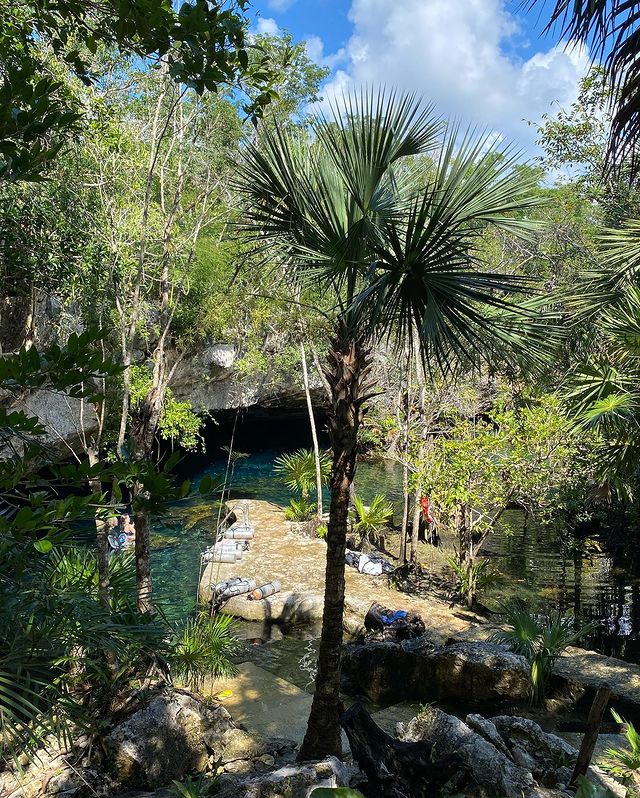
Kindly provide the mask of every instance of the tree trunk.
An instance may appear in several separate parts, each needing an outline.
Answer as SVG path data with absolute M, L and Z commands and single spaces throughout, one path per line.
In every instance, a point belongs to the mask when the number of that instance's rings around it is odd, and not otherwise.
M 340 716 L 342 707 L 339 694 L 342 644 L 345 585 L 345 555 L 350 487 L 353 481 L 356 464 L 357 432 L 363 417 L 363 406 L 370 388 L 367 378 L 370 370 L 370 354 L 363 340 L 349 335 L 345 327 L 340 325 L 330 348 L 326 376 L 331 387 L 332 399 L 329 417 L 329 427 L 333 456 L 331 480 L 331 499 L 328 524 L 326 574 L 323 618 L 314 697 L 305 737 L 298 756 L 299 760 L 321 759 L 329 755 L 341 756 Z
M 98 596 L 100 604 L 106 609 L 110 609 L 110 585 L 109 552 L 108 536 L 109 528 L 107 522 L 103 521 L 96 515 L 95 523 L 96 527 L 97 559 L 98 571 Z M 93 495 L 99 497 L 103 494 L 100 481 L 96 479 L 92 479 L 89 483 Z M 91 445 L 87 450 L 88 461 L 90 466 L 95 466 L 98 462 L 98 453 Z
M 348 737 L 354 759 L 367 778 L 367 795 L 374 795 L 378 798 L 422 798 L 427 795 L 440 795 L 439 789 L 456 774 L 465 768 L 461 754 L 455 753 L 441 759 L 437 759 L 437 746 L 427 742 L 403 742 L 383 731 L 374 721 L 360 703 L 356 703 L 343 714 L 342 724 Z
M 306 354 L 304 345 L 301 341 L 300 345 L 304 387 L 311 430 L 315 463 L 316 477 L 317 505 L 317 519 L 320 524 L 323 518 L 322 475 L 320 456 L 315 420 L 309 385 Z
M 148 515 L 145 511 L 134 512 L 135 538 L 136 582 L 138 610 L 142 613 L 154 612 L 154 607 L 152 601 L 152 582 L 150 562 L 150 529 Z

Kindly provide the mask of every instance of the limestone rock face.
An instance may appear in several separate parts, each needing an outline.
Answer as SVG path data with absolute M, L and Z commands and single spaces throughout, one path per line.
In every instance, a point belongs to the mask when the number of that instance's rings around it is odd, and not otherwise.
M 451 789 L 470 798 L 492 798 L 497 795 L 506 798 L 562 798 L 566 795 L 577 753 L 576 749 L 560 738 L 544 731 L 535 721 L 519 717 L 501 716 L 486 718 L 479 715 L 468 715 L 463 721 L 429 705 L 423 709 L 418 717 L 396 727 L 398 737 L 405 742 L 423 741 L 432 744 L 435 757 L 441 757 L 453 754 L 463 757 L 466 772 L 457 775 Z M 592 783 L 609 788 L 615 796 L 625 797 L 625 788 L 593 766 L 587 774 Z
M 495 645 L 483 642 L 457 642 L 443 646 L 436 646 L 426 636 L 398 644 L 393 642 L 353 644 L 345 646 L 343 658 L 343 672 L 350 689 L 363 693 L 376 703 L 387 704 L 408 700 L 421 701 L 440 700 L 474 702 L 491 702 L 502 699 L 527 700 L 530 685 L 529 666 L 524 657 L 507 652 Z
M 270 773 L 225 783 L 217 794 L 218 798 L 307 798 L 312 790 L 317 787 L 348 787 L 353 771 L 332 756 L 324 760 L 314 763 L 288 765 Z
M 175 692 L 154 697 L 149 703 L 114 728 L 104 741 L 109 755 L 108 765 L 117 781 L 128 788 L 138 787 L 151 789 L 165 785 L 192 771 L 206 769 L 211 755 L 217 758 L 222 755 L 224 748 L 224 734 L 236 727 L 228 713 L 222 706 L 206 706 L 189 695 Z
M 456 753 L 461 755 L 468 769 L 468 776 L 464 785 L 466 795 L 499 795 L 508 798 L 520 798 L 528 793 L 534 785 L 532 774 L 516 764 L 485 738 L 476 733 L 462 721 L 434 707 L 427 706 L 420 716 L 405 724 L 398 724 L 398 735 L 401 740 L 408 742 L 426 741 L 434 744 L 436 756 L 441 757 Z

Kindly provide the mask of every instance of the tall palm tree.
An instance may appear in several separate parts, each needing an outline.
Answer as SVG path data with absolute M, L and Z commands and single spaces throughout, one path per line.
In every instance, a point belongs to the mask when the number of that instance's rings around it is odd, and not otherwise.
M 294 281 L 317 280 L 335 300 L 335 324 L 324 371 L 331 390 L 329 426 L 332 453 L 324 610 L 315 691 L 307 732 L 300 751 L 301 760 L 340 754 L 340 673 L 345 585 L 345 552 L 350 489 L 355 473 L 357 436 L 367 401 L 374 391 L 371 348 L 381 337 L 400 345 L 417 331 L 424 360 L 446 366 L 455 355 L 469 360 L 495 342 L 512 343 L 517 334 L 512 319 L 507 318 L 508 295 L 522 289 L 522 280 L 481 270 L 476 243 L 488 223 L 525 235 L 533 228 L 524 213 L 537 202 L 531 178 L 514 168 L 516 154 L 498 150 L 489 136 L 459 136 L 455 127 L 447 127 L 415 95 L 364 92 L 344 100 L 344 106 L 314 120 L 310 137 L 274 127 L 244 149 L 238 168 L 238 186 L 244 205 L 244 230 L 267 257 L 279 259 Z
M 607 160 L 611 167 L 620 167 L 623 163 L 636 176 L 640 168 L 638 146 L 640 142 L 640 93 L 638 89 L 640 78 L 640 28 L 638 24 L 640 4 L 632 0 L 557 0 L 547 29 L 558 26 L 563 38 L 588 45 L 595 57 L 602 60 L 611 86 L 613 115 Z M 530 7 L 544 4 L 545 0 L 529 0 Z

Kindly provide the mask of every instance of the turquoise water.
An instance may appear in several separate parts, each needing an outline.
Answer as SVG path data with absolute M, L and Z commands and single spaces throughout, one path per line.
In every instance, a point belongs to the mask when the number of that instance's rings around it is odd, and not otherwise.
M 523 515 L 515 511 L 506 515 L 510 530 L 496 533 L 489 543 L 487 553 L 504 577 L 502 584 L 482 597 L 487 605 L 496 608 L 499 602 L 513 596 L 522 596 L 541 611 L 557 610 L 563 614 L 601 622 L 601 628 L 590 643 L 605 653 L 640 661 L 640 562 L 632 561 L 626 552 L 607 551 L 606 545 L 595 536 L 579 546 L 556 530 L 529 524 L 525 527 Z M 178 620 L 193 610 L 196 595 L 200 552 L 212 542 L 220 505 L 195 497 L 172 509 L 169 514 L 154 524 L 152 565 L 155 588 L 168 606 L 171 615 Z M 273 471 L 273 461 L 284 449 L 272 446 L 253 451 L 248 458 L 237 463 L 231 483 L 231 496 L 235 498 L 257 498 L 285 505 L 290 493 Z M 356 477 L 356 490 L 366 503 L 377 493 L 383 493 L 396 503 L 396 522 L 400 521 L 401 475 L 397 464 L 389 462 L 361 462 Z M 190 472 L 195 482 L 206 473 L 223 474 L 227 460 L 217 457 Z

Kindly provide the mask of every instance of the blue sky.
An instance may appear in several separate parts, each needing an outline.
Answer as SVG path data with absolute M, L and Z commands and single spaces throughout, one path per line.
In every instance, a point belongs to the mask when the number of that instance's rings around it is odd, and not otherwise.
M 289 30 L 296 39 L 307 39 L 310 56 L 331 68 L 332 73 L 322 93 L 329 98 L 359 84 L 393 86 L 420 92 L 444 114 L 484 128 L 534 154 L 535 126 L 545 114 L 552 114 L 575 99 L 580 79 L 587 70 L 589 61 L 587 50 L 558 43 L 556 35 L 543 34 L 552 6 L 552 0 L 527 13 L 523 0 L 255 0 L 251 13 L 255 17 L 254 28 L 275 33 L 279 28 Z

